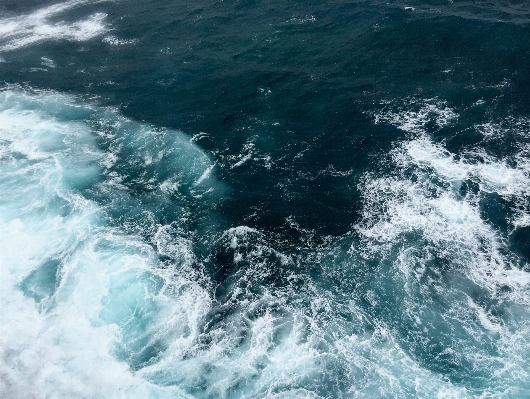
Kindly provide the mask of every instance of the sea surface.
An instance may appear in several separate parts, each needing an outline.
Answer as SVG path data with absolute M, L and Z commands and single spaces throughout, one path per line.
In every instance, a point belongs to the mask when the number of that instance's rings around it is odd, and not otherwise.
M 268 0 L 0 0 L 0 399 L 160 399 L 481 398 L 530 399 L 530 3 L 526 0 Z

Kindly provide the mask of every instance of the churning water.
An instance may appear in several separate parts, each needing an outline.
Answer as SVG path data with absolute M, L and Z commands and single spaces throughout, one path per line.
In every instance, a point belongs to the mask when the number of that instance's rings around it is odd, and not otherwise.
M 63 2 L 2 0 L 0 9 L 0 397 L 4 399 L 40 398 L 525 398 L 530 396 L 530 10 L 527 1 L 284 1 L 74 0 Z

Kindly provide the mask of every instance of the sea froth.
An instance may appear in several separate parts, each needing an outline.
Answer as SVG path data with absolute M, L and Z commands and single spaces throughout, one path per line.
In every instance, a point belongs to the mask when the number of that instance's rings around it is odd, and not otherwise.
M 88 4 L 96 3 L 84 0 L 70 1 L 38 9 L 28 14 L 0 19 L 0 52 L 5 52 L 40 43 L 44 41 L 53 40 L 65 40 L 79 42 L 89 40 L 106 32 L 108 28 L 105 23 L 106 17 L 106 13 L 95 13 L 85 18 L 71 23 L 59 22 L 52 22 L 53 18 L 72 9 Z

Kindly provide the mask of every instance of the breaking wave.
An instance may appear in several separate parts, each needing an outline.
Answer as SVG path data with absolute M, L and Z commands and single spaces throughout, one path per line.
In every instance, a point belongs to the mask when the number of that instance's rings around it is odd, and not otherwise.
M 406 105 L 406 109 L 386 109 L 373 115 L 376 123 L 392 124 L 407 134 L 380 163 L 387 167 L 366 172 L 361 182 L 363 213 L 351 232 L 312 249 L 291 250 L 269 233 L 245 226 L 228 226 L 216 207 L 230 190 L 216 178 L 216 163 L 183 133 L 131 121 L 114 109 L 101 107 L 83 99 L 52 92 L 37 92 L 14 87 L 0 92 L 2 281 L 0 317 L 3 331 L 0 341 L 0 390 L 5 397 L 96 398 L 209 398 L 272 398 L 381 397 L 410 398 L 521 397 L 530 392 L 529 257 L 525 240 L 528 234 L 530 172 L 525 144 L 509 159 L 500 159 L 477 146 L 455 155 L 428 133 L 452 125 L 459 114 L 437 99 Z M 503 124 L 475 127 L 490 141 Z M 526 126 L 512 127 L 524 135 Z

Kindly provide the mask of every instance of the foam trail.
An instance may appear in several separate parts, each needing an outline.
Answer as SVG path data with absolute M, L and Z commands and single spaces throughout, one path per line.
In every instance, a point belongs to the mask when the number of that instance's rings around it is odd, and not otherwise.
M 528 308 L 530 304 L 528 258 L 514 250 L 511 237 L 521 227 L 521 220 L 528 217 L 530 174 L 523 156 L 527 151 L 524 142 L 510 159 L 498 159 L 479 146 L 454 154 L 432 140 L 426 131 L 432 128 L 433 117 L 436 126 L 443 127 L 450 119 L 438 115 L 452 115 L 451 122 L 458 116 L 445 103 L 429 100 L 427 108 L 419 104 L 420 110 L 406 111 L 400 117 L 392 110 L 377 114 L 376 123 L 390 123 L 410 134 L 409 138 L 396 146 L 387 161 L 396 166 L 392 173 L 382 176 L 376 172 L 368 172 L 361 187 L 364 200 L 362 221 L 355 228 L 361 239 L 350 248 L 351 255 L 359 261 L 369 261 L 373 266 L 365 281 L 361 276 L 357 289 L 363 292 L 364 300 L 380 312 L 382 321 L 392 327 L 399 345 L 423 366 L 444 375 L 452 381 L 465 381 L 467 389 L 476 396 L 521 397 L 530 393 L 528 353 L 530 333 Z M 499 203 L 510 210 L 500 216 L 495 210 Z M 432 118 L 425 118 L 428 109 Z
M 304 277 L 296 274 L 296 260 L 274 249 L 263 233 L 247 226 L 239 226 L 228 230 L 220 237 L 214 255 L 214 259 L 223 259 L 222 264 L 229 267 L 216 271 L 217 289 L 217 303 L 210 312 L 207 326 L 192 345 L 176 340 L 158 362 L 143 368 L 140 372 L 149 380 L 163 385 L 176 384 L 188 387 L 189 392 L 199 398 L 215 397 L 292 398 L 324 398 L 331 392 L 354 392 L 357 397 L 369 398 L 382 391 L 395 398 L 444 396 L 455 398 L 468 397 L 465 389 L 455 387 L 421 367 L 402 351 L 384 326 L 375 324 L 349 300 L 345 303 L 316 286 L 301 288 L 300 283 Z
M 102 1 L 97 1 L 77 0 L 57 4 L 39 9 L 29 14 L 20 16 L 0 19 L 0 52 L 10 51 L 49 40 L 87 41 L 104 33 L 108 30 L 105 24 L 106 14 L 102 13 L 96 13 L 85 18 L 72 23 L 56 22 L 51 22 L 50 19 L 70 10 L 83 5 L 97 3 Z
M 209 295 L 195 282 L 178 274 L 195 260 L 185 242 L 171 244 L 184 255 L 176 269 L 158 269 L 158 253 L 138 237 L 125 235 L 107 223 L 108 217 L 104 208 L 81 193 L 87 189 L 94 190 L 100 183 L 107 155 L 96 144 L 95 128 L 85 121 L 105 111 L 91 106 L 80 106 L 75 99 L 53 93 L 29 94 L 16 90 L 0 92 L 1 186 L 1 247 L 2 287 L 1 294 L 0 396 L 12 398 L 73 398 L 190 397 L 179 388 L 157 386 L 134 374 L 135 368 L 154 359 L 172 340 L 194 334 L 198 322 L 210 306 Z M 201 170 L 192 175 L 190 186 L 205 170 Z M 163 239 L 159 233 L 159 245 L 163 246 Z
M 373 117 L 376 124 L 383 123 L 391 124 L 404 131 L 411 133 L 423 133 L 428 125 L 432 123 L 434 127 L 438 129 L 447 126 L 457 118 L 458 114 L 444 102 L 436 98 L 424 99 L 419 101 L 412 99 L 401 101 L 400 106 L 395 109 L 393 101 L 383 102 L 383 110 L 373 113 Z
M 480 193 L 498 192 L 507 198 L 518 197 L 520 169 L 490 158 L 487 162 L 456 161 L 456 157 L 422 134 L 402 143 L 390 154 L 395 173 L 387 176 L 365 175 L 364 214 L 356 232 L 360 239 L 347 254 L 342 247 L 320 248 L 308 254 L 290 254 L 279 251 L 274 239 L 258 229 L 242 226 L 215 231 L 215 215 L 210 212 L 224 188 L 215 179 L 215 163 L 183 134 L 131 121 L 112 109 L 93 106 L 75 98 L 51 92 L 31 93 L 11 88 L 0 93 L 1 219 L 1 266 L 0 396 L 14 398 L 137 398 L 324 398 L 334 391 L 346 397 L 455 398 L 501 395 L 495 386 L 514 398 L 528 392 L 528 285 L 528 273 L 509 252 L 502 231 L 484 220 L 480 208 Z M 485 166 L 513 171 L 515 180 L 485 170 Z M 478 189 L 463 190 L 473 179 Z M 464 375 L 471 382 L 462 383 L 457 377 Z

